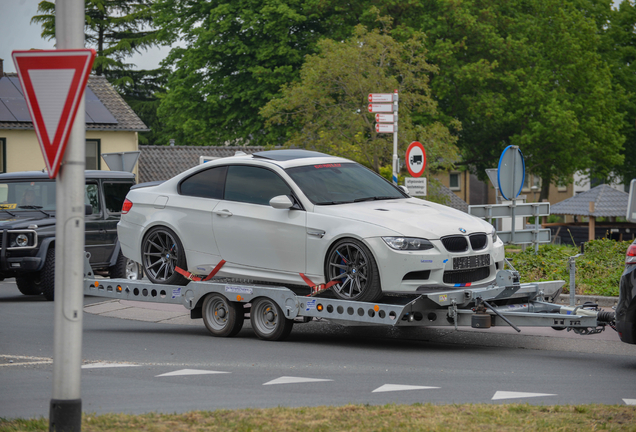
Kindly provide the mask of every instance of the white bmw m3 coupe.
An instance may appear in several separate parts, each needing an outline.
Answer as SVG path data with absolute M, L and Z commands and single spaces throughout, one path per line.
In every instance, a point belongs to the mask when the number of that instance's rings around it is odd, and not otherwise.
M 188 281 L 177 271 L 177 267 L 197 275 L 208 275 L 221 261 L 225 261 L 217 275 L 292 285 L 321 284 L 334 281 L 332 289 L 338 298 L 373 302 L 384 294 L 430 292 L 468 286 L 487 285 L 494 281 L 497 270 L 503 269 L 504 247 L 490 223 L 449 207 L 414 198 L 365 167 L 346 159 L 304 150 L 274 150 L 219 159 L 193 168 L 159 184 L 142 184 L 134 187 L 127 195 L 118 229 L 123 255 L 142 264 L 146 274 L 154 284 L 183 284 Z

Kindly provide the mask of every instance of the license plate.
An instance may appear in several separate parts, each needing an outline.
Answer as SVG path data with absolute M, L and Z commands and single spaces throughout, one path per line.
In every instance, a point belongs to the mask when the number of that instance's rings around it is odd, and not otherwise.
M 488 253 L 483 255 L 469 256 L 457 257 L 453 258 L 453 270 L 465 269 L 469 269 L 483 267 L 490 265 L 490 256 Z

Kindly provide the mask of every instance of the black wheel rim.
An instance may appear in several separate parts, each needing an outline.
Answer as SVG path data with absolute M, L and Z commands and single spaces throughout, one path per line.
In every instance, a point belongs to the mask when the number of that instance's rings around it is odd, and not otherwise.
M 340 281 L 332 287 L 340 297 L 353 299 L 359 297 L 365 290 L 369 282 L 369 260 L 367 254 L 357 245 L 353 243 L 343 243 L 333 250 L 329 256 L 328 265 L 328 275 L 329 281 Z
M 180 252 L 175 240 L 171 234 L 163 230 L 159 230 L 151 233 L 145 241 L 143 253 L 144 268 L 149 277 L 155 281 L 166 281 L 174 274 Z

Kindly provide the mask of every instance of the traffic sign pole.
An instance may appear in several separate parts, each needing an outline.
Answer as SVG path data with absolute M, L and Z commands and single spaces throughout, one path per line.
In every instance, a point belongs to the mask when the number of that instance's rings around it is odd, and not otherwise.
M 49 431 L 81 431 L 81 398 L 80 394 L 83 296 L 83 265 L 84 243 L 85 125 L 84 96 L 82 96 L 56 182 L 56 233 L 55 256 L 55 293 L 53 391 L 50 403 Z M 84 48 L 84 0 L 56 0 L 56 41 L 57 49 L 73 49 Z
M 394 92 L 394 103 L 393 101 L 394 109 L 394 114 L 396 118 L 394 123 L 393 144 L 393 175 L 392 177 L 393 183 L 396 187 L 398 184 L 399 163 L 398 154 L 398 134 L 397 125 L 398 103 L 398 92 L 397 88 Z

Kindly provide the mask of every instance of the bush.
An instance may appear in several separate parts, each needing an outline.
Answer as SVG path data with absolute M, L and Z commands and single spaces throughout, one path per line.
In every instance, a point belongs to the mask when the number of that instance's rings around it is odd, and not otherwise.
M 576 259 L 576 293 L 588 295 L 617 296 L 619 289 L 619 280 L 624 268 L 626 250 L 632 241 L 619 242 L 607 239 L 592 240 L 585 244 L 585 254 Z M 521 283 L 536 281 L 557 280 L 565 280 L 564 293 L 568 293 L 570 280 L 569 275 L 568 258 L 580 252 L 577 247 L 561 245 L 540 245 L 539 252 L 536 256 L 533 248 L 529 248 L 525 251 L 516 253 L 508 258 L 513 257 L 513 265 L 520 274 Z

